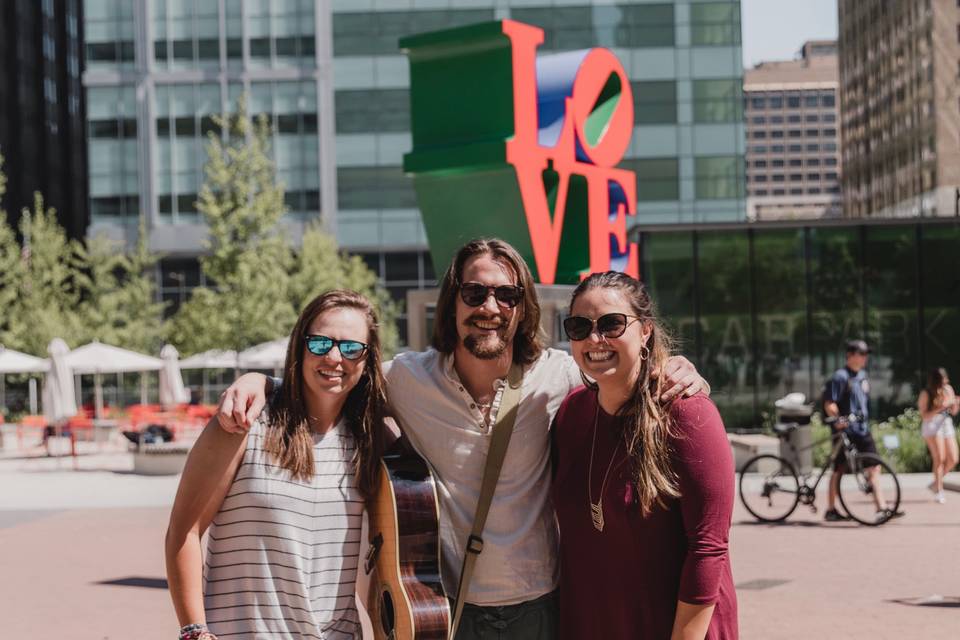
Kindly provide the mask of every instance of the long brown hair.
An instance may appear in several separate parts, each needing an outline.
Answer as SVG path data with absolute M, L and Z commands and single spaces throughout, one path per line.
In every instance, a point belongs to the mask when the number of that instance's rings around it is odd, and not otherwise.
M 628 302 L 633 312 L 650 331 L 647 347 L 650 354 L 641 362 L 641 369 L 631 397 L 616 413 L 631 464 L 632 477 L 638 493 L 640 507 L 643 515 L 649 514 L 654 504 L 665 507 L 665 499 L 679 497 L 678 479 L 672 467 L 669 440 L 674 434 L 670 413 L 659 402 L 663 377 L 650 375 L 651 371 L 659 371 L 671 354 L 672 344 L 670 337 L 656 318 L 652 302 L 646 289 L 641 282 L 621 272 L 609 271 L 593 274 L 581 282 L 573 292 L 570 305 L 571 310 L 578 296 L 592 289 L 599 288 L 618 290 Z M 584 382 L 589 388 L 597 389 L 596 383 L 584 377 Z
M 495 238 L 479 238 L 469 242 L 459 249 L 443 277 L 436 307 L 432 346 L 440 353 L 453 354 L 459 340 L 456 323 L 456 300 L 462 280 L 464 266 L 469 259 L 477 255 L 488 254 L 497 260 L 510 266 L 517 277 L 517 284 L 523 287 L 523 300 L 514 311 L 522 314 L 513 339 L 513 363 L 527 366 L 537 360 L 544 347 L 543 337 L 540 327 L 540 308 L 533 277 L 526 263 L 515 249 L 505 241 Z
M 332 290 L 317 297 L 304 308 L 291 334 L 284 369 L 284 382 L 280 392 L 271 405 L 265 447 L 295 478 L 308 479 L 315 472 L 313 454 L 313 440 L 304 398 L 306 390 L 302 368 L 306 336 L 314 319 L 327 311 L 339 308 L 351 308 L 362 312 L 366 318 L 368 334 L 364 372 L 355 387 L 349 391 L 343 410 L 343 415 L 354 438 L 356 447 L 352 461 L 359 490 L 369 500 L 373 495 L 383 449 L 385 405 L 385 388 L 381 367 L 381 350 L 377 317 L 371 303 L 359 293 L 348 290 Z
M 945 385 L 945 381 L 949 379 L 945 368 L 938 367 L 928 371 L 926 390 L 928 394 L 928 410 L 933 407 L 937 398 L 942 397 L 943 389 Z

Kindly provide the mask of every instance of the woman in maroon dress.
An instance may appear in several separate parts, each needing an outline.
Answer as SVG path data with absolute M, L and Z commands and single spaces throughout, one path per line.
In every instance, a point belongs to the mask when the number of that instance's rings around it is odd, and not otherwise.
M 586 278 L 573 293 L 570 316 L 564 323 L 574 357 L 589 384 L 569 395 L 556 416 L 554 439 L 556 447 L 554 497 L 561 535 L 560 638 L 579 639 L 725 640 L 737 638 L 737 606 L 728 551 L 734 489 L 733 462 L 722 422 L 714 404 L 703 394 L 677 399 L 665 406 L 659 403 L 659 379 L 652 375 L 669 355 L 669 340 L 655 318 L 649 296 L 640 282 L 619 272 L 607 272 Z

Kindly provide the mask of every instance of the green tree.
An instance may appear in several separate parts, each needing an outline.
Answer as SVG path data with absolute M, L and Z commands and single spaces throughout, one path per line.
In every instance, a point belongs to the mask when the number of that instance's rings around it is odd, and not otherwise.
M 301 309 L 316 296 L 326 291 L 337 288 L 351 289 L 360 292 L 373 302 L 379 316 L 382 349 L 387 357 L 395 352 L 398 341 L 396 322 L 399 308 L 384 287 L 380 285 L 376 275 L 359 256 L 351 256 L 339 251 L 334 238 L 323 230 L 318 222 L 308 227 L 302 238 L 302 247 L 296 258 L 290 288 L 294 308 Z
M 169 334 L 172 342 L 185 354 L 213 348 L 243 349 L 288 333 L 297 316 L 289 295 L 289 273 L 293 254 L 276 226 L 285 211 L 283 186 L 277 183 L 275 167 L 270 154 L 270 127 L 263 115 L 255 121 L 247 115 L 246 100 L 241 97 L 236 114 L 215 118 L 215 123 L 228 134 L 223 139 L 212 133 L 208 136 L 205 181 L 200 191 L 197 207 L 209 228 L 205 247 L 209 253 L 201 258 L 201 268 L 214 287 L 198 287 L 174 317 Z
M 124 253 L 118 243 L 103 236 L 88 239 L 81 256 L 82 269 L 77 279 L 82 292 L 82 301 L 77 311 L 82 326 L 81 333 L 83 343 L 95 339 L 106 343 L 147 353 L 156 354 L 162 345 L 164 303 L 156 302 L 156 290 L 153 273 L 157 258 L 149 251 L 144 223 L 141 219 L 137 244 L 132 252 Z
M 19 259 L 20 263 L 15 299 L 6 310 L 7 320 L 0 342 L 10 347 L 44 357 L 49 341 L 55 337 L 62 337 L 72 346 L 77 346 L 81 325 L 75 311 L 79 303 L 75 275 L 81 263 L 82 247 L 78 242 L 68 239 L 62 227 L 58 224 L 55 211 L 44 207 L 42 195 L 36 192 L 33 212 L 24 208 L 19 227 L 23 245 Z
M 21 271 L 21 249 L 14 232 L 9 224 L 6 212 L 2 206 L 2 199 L 5 193 L 6 178 L 2 170 L 4 157 L 0 154 L 0 308 L 6 311 L 0 315 L 0 335 L 4 335 L 11 320 L 11 314 L 8 312 L 18 297 L 18 290 Z

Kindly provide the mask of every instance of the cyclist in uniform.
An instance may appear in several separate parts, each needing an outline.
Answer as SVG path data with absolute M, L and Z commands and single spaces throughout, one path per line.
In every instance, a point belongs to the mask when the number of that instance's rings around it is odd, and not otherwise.
M 833 426 L 837 432 L 846 428 L 847 437 L 860 453 L 878 453 L 868 425 L 869 383 L 866 370 L 866 366 L 870 350 L 866 342 L 858 339 L 849 341 L 846 346 L 846 365 L 835 372 L 825 385 L 823 396 L 824 410 L 827 416 L 840 418 Z M 841 449 L 835 463 L 828 490 L 828 508 L 825 514 L 825 521 L 847 520 L 846 516 L 839 513 L 835 506 L 841 477 L 846 468 L 846 453 Z M 903 513 L 890 513 L 878 482 L 879 467 L 871 466 L 867 471 L 870 481 L 874 488 L 873 494 L 879 517 L 886 519 Z

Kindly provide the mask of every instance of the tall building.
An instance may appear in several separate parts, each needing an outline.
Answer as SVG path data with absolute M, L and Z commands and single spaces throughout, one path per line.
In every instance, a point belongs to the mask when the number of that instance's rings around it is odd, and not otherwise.
M 936 0 L 891 2 L 887 0 L 839 0 L 839 33 L 843 150 L 843 189 L 845 214 L 855 217 L 953 216 L 960 212 L 960 95 L 957 78 L 960 55 L 960 7 L 955 0 Z
M 288 184 L 291 226 L 320 217 L 346 250 L 362 255 L 398 300 L 410 288 L 434 285 L 437 277 L 429 256 L 411 179 L 402 173 L 402 155 L 411 149 L 408 62 L 397 46 L 401 36 L 482 21 L 512 18 L 546 29 L 545 52 L 605 46 L 615 50 L 633 84 L 636 128 L 623 166 L 638 172 L 638 224 L 733 221 L 745 219 L 744 144 L 739 1 L 584 2 L 574 5 L 546 0 L 452 0 L 398 4 L 384 0 L 288 0 L 268 3 L 249 0 L 198 0 L 192 3 L 157 0 L 85 0 L 88 66 L 84 75 L 89 107 L 92 231 L 130 238 L 140 211 L 147 216 L 153 249 L 163 252 L 163 296 L 174 303 L 184 299 L 201 278 L 196 261 L 203 233 L 192 205 L 202 179 L 203 143 L 210 115 L 228 108 L 243 89 L 250 93 L 252 111 L 270 113 L 278 136 L 276 149 L 280 178 Z
M 82 37 L 81 0 L 9 0 L 0 4 L 0 153 L 6 158 L 2 169 L 8 178 L 6 194 L 2 203 L 13 225 L 17 225 L 22 207 L 33 207 L 34 192 L 42 193 L 47 205 L 57 210 L 59 220 L 72 238 L 83 238 L 88 225 L 85 131 L 81 78 L 82 60 Z
M 834 217 L 841 216 L 840 174 L 839 167 L 840 153 L 837 56 L 835 41 L 811 41 L 804 44 L 797 60 L 762 62 L 744 73 L 744 86 L 747 145 L 746 162 L 748 217 L 752 220 L 765 220 Z

